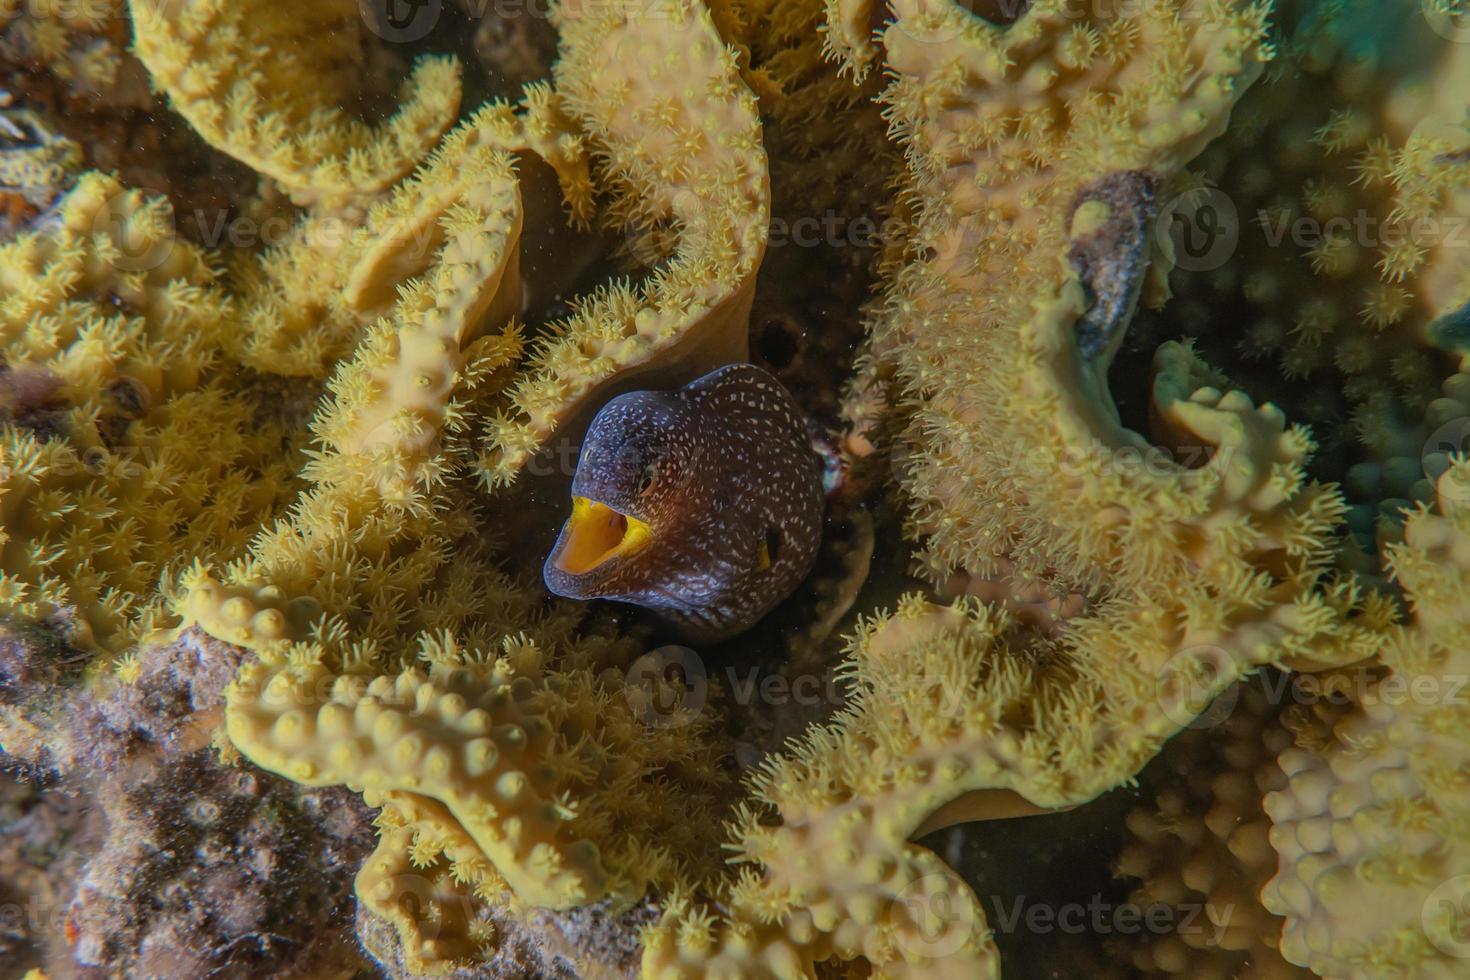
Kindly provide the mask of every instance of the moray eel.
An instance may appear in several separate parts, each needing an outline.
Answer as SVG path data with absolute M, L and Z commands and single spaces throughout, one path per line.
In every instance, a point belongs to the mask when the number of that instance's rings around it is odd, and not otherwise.
M 824 504 L 819 462 L 794 399 L 773 376 L 753 364 L 726 365 L 675 391 L 637 391 L 613 398 L 597 413 L 586 436 L 572 484 L 573 510 L 544 566 L 545 583 L 555 594 L 576 599 L 605 598 L 651 609 L 688 642 L 714 642 L 745 630 L 789 594 L 809 572 L 819 547 Z

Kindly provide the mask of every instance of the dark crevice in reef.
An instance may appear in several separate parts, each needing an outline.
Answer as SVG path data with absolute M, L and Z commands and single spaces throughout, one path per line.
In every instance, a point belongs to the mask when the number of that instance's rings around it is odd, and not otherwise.
M 960 0 L 960 5 L 982 19 L 996 26 L 1008 26 L 1021 18 L 1031 7 L 1031 0 Z
M 1128 838 L 1124 818 L 1146 796 L 1137 786 L 1118 789 L 1074 810 L 963 824 L 917 840 L 953 866 L 972 888 L 992 930 L 1006 980 L 1057 980 L 1061 978 L 1110 975 L 1116 964 L 1108 964 L 1098 948 L 1097 935 L 1112 932 L 1115 918 L 1128 908 L 1128 895 L 1135 883 L 1114 876 L 1112 864 Z

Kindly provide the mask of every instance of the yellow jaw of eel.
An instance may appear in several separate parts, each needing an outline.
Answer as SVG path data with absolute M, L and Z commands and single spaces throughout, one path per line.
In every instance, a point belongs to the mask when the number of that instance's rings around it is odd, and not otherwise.
M 555 559 L 556 567 L 569 574 L 579 575 L 590 571 L 613 559 L 634 554 L 653 539 L 652 529 L 641 520 L 621 513 L 602 503 L 574 495 L 572 513 L 563 532 L 563 546 Z

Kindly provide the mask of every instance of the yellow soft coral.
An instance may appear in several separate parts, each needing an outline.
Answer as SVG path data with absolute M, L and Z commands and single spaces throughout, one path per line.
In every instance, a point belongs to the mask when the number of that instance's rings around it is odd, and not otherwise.
M 676 725 L 649 724 L 639 709 L 644 695 L 665 696 L 662 691 L 623 689 L 621 672 L 598 671 L 614 651 L 601 638 L 567 639 L 568 617 L 555 617 L 535 627 L 536 636 L 506 637 L 494 652 L 463 648 L 450 636 L 422 636 L 418 651 L 422 664 L 394 675 L 334 674 L 319 662 L 285 665 L 270 658 L 246 666 L 228 693 L 227 727 L 232 741 L 255 763 L 309 785 L 346 784 L 383 809 L 380 846 L 358 875 L 358 893 L 366 903 L 398 927 L 408 961 L 417 972 L 438 972 L 486 953 L 475 910 L 490 902 L 516 909 L 585 905 L 612 896 L 628 901 L 641 895 L 650 880 L 689 887 L 711 875 L 713 811 L 725 781 L 709 750 L 708 715 Z
M 1170 257 L 1152 243 L 1153 200 L 1165 181 L 1222 129 L 1234 99 L 1260 68 L 1263 9 L 1157 2 L 1115 17 L 1063 3 L 1039 3 L 1002 30 L 947 5 L 902 5 L 883 37 L 896 78 L 884 96 L 908 150 L 915 236 L 874 321 L 873 358 L 895 366 L 909 416 L 904 483 L 931 577 L 1007 575 L 1010 585 L 1082 591 L 1089 607 L 1054 634 L 1003 636 L 992 615 L 911 604 L 861 636 L 854 652 L 855 704 L 830 727 L 810 733 L 756 782 L 774 813 L 754 812 L 735 829 L 739 852 L 758 865 L 727 897 L 723 920 L 681 901 L 651 941 L 646 965 L 653 975 L 789 975 L 829 956 L 866 958 L 882 976 L 949 970 L 983 976 L 996 969 L 978 905 L 960 881 L 908 838 L 950 821 L 1081 803 L 1132 776 L 1211 696 L 1264 662 L 1320 667 L 1373 655 L 1392 607 L 1325 576 L 1342 498 L 1304 476 L 1311 441 L 1276 409 L 1229 389 L 1183 345 L 1156 351 L 1152 409 L 1159 449 L 1122 425 L 1106 387 L 1106 368 L 1151 268 Z M 952 913 L 936 933 L 925 917 L 944 907 Z
M 386 503 L 411 506 L 416 494 L 438 479 L 432 465 L 442 429 L 455 420 L 451 392 L 457 382 L 468 332 L 481 322 L 505 323 L 519 299 L 517 253 L 521 216 L 518 190 L 505 155 L 477 155 L 451 141 L 444 157 L 455 161 L 458 194 L 447 194 L 429 210 L 444 234 L 435 266 L 413 295 L 402 298 L 394 311 L 391 333 L 377 326 L 364 341 L 356 358 L 332 379 L 333 398 L 315 424 L 329 451 L 319 459 L 315 472 L 319 480 L 340 485 L 353 478 L 375 480 Z M 440 176 L 431 170 L 428 183 L 420 181 L 400 194 L 413 194 Z
M 588 421 L 587 408 L 622 390 L 684 380 L 746 356 L 748 318 L 756 272 L 764 253 L 769 215 L 768 175 L 754 96 L 740 80 L 735 53 L 724 45 L 703 5 L 660 1 L 633 14 L 625 3 L 558 8 L 564 52 L 555 69 L 557 88 L 594 142 L 616 196 L 614 208 L 622 223 L 635 227 L 672 226 L 677 235 L 673 252 L 640 287 L 616 284 L 578 302 L 576 313 L 540 342 L 510 394 L 510 406 L 488 427 L 489 450 L 479 465 L 488 484 L 507 483 L 553 432 Z
M 904 969 L 955 970 L 954 976 L 996 976 L 983 913 L 968 889 L 937 857 L 907 841 L 952 823 L 1081 804 L 1134 775 L 1176 731 L 1236 679 L 1280 652 L 1286 637 L 1347 659 L 1373 647 L 1386 608 L 1355 625 L 1342 622 L 1351 593 L 1338 592 L 1312 605 L 1287 603 L 1213 625 L 1176 616 L 1156 600 L 1107 602 L 1056 641 L 1013 628 L 990 607 L 938 607 L 910 597 L 894 615 L 867 624 L 855 640 L 849 669 L 856 689 L 850 706 L 829 726 L 810 731 L 756 779 L 755 792 L 775 813 L 754 809 L 734 828 L 738 853 L 761 870 L 747 873 L 725 899 L 727 919 L 715 920 L 688 903 L 676 902 L 651 939 L 645 965 L 651 976 L 784 976 L 830 957 L 863 957 L 884 975 L 905 975 Z
M 559 908 L 594 902 L 611 893 L 633 898 L 641 895 L 647 878 L 702 831 L 684 823 L 719 776 L 700 753 L 699 728 L 646 727 L 635 712 L 636 700 L 592 677 L 576 646 L 563 653 L 579 671 L 567 674 L 548 667 L 546 653 L 527 638 L 507 638 L 495 655 L 461 649 L 450 638 L 426 639 L 422 651 L 427 667 L 370 680 L 362 675 L 330 676 L 318 666 L 277 674 L 259 663 L 243 670 L 230 694 L 229 733 L 259 763 L 310 785 L 346 783 L 364 793 L 371 806 L 393 800 L 401 818 L 422 798 L 435 799 L 471 839 L 481 862 L 524 904 Z M 650 820 L 667 826 L 662 830 L 642 839 Z M 677 785 L 662 777 L 682 776 Z
M 238 335 L 238 355 L 243 362 L 261 370 L 290 375 L 319 375 L 352 349 L 370 324 L 391 309 L 398 285 L 427 271 L 445 237 L 440 218 L 455 204 L 482 159 L 494 151 L 532 151 L 556 169 L 574 221 L 584 223 L 591 213 L 591 187 L 582 134 L 567 116 L 563 100 L 545 85 L 530 85 L 520 112 L 498 103 L 484 107 L 439 147 L 413 177 L 368 202 L 356 216 L 333 212 L 311 213 L 258 261 L 241 262 L 235 271 L 247 328 Z M 519 242 L 510 241 L 506 256 L 515 255 Z
M 421 172 L 374 206 L 336 271 L 344 303 L 382 312 L 337 370 L 312 427 L 322 444 L 304 471 L 311 483 L 284 521 L 258 536 L 248 557 L 222 570 L 195 567 L 177 609 L 190 622 L 257 651 L 229 696 L 228 725 L 233 742 L 253 761 L 301 781 L 352 784 L 385 809 L 379 850 L 359 880 L 364 900 L 396 924 L 415 968 L 443 969 L 482 950 L 477 921 L 444 903 L 493 900 L 556 907 L 641 894 L 649 880 L 693 888 L 706 874 L 717 824 L 708 810 L 721 781 L 699 724 L 682 730 L 646 731 L 616 676 L 595 677 L 607 663 L 565 637 L 571 617 L 537 613 L 537 599 L 494 567 L 475 506 L 467 500 L 465 418 L 494 397 L 519 351 L 517 249 L 522 211 L 507 144 L 518 140 L 557 167 L 575 214 L 588 203 L 581 144 L 560 107 L 578 105 L 577 96 L 533 95 L 518 125 L 503 107 L 489 107 L 449 136 Z M 699 250 L 646 293 L 663 299 L 638 315 L 682 357 L 682 316 L 721 327 L 693 346 L 724 349 L 742 331 L 749 286 L 764 237 L 765 175 L 752 106 L 704 14 L 679 22 L 706 80 L 697 104 L 706 114 L 680 117 L 708 131 L 686 133 L 690 166 L 641 175 L 637 191 L 698 229 Z M 431 940 L 401 910 L 393 871 L 407 862 L 427 870 L 446 932 Z M 652 92 L 619 104 L 626 128 L 588 129 L 599 151 L 652 166 L 630 120 L 652 112 Z M 491 756 L 458 725 L 483 716 L 503 743 Z M 468 751 L 474 770 L 441 779 L 441 760 Z M 608 36 L 584 24 L 578 36 L 590 59 Z M 403 730 L 388 740 L 384 723 L 342 720 L 387 712 Z M 380 779 L 374 760 L 393 741 Z M 706 191 L 722 209 L 702 214 Z M 624 43 L 640 37 L 633 20 Z
M 243 669 L 230 695 L 229 734 L 259 764 L 307 785 L 347 784 L 364 793 L 368 805 L 381 805 L 390 793 L 407 793 L 439 800 L 518 897 L 529 904 L 560 908 L 597 901 L 609 892 L 609 874 L 595 847 L 566 827 L 575 814 L 557 801 L 573 784 L 576 772 L 589 772 L 596 783 L 609 759 L 575 732 L 558 734 L 546 714 L 562 693 L 535 683 L 514 684 L 518 676 L 507 661 L 473 665 L 465 670 L 407 671 L 394 677 L 328 676 L 320 666 L 288 674 L 273 674 L 260 663 Z M 557 754 L 575 746 L 584 756 L 559 762 Z M 323 702 L 320 688 L 330 679 L 330 692 Z
M 1470 622 L 1470 465 L 1461 460 L 1438 479 L 1437 513 L 1423 506 L 1406 521 L 1403 543 L 1388 548 L 1391 568 L 1413 608 L 1413 620 L 1393 632 L 1381 659 L 1390 672 L 1364 692 L 1352 713 L 1300 733 L 1304 744 L 1279 756 L 1290 784 L 1266 797 L 1265 808 L 1272 822 L 1271 842 L 1279 857 L 1279 869 L 1262 894 L 1267 908 L 1286 918 L 1282 955 L 1322 976 L 1369 979 L 1393 974 L 1435 979 L 1463 976 L 1470 929 L 1466 898 L 1470 893 L 1470 797 L 1465 776 L 1470 763 L 1470 714 L 1465 707 Z
M 130 5 L 135 32 L 135 50 L 171 103 L 207 141 L 280 183 L 301 203 L 346 201 L 383 190 L 410 172 L 454 121 L 460 100 L 459 67 L 452 60 L 424 59 L 402 90 L 398 113 L 376 128 L 351 117 L 341 106 L 358 87 L 367 27 L 356 3 L 346 0 L 284 5 L 263 0 L 182 0 L 166 3 L 132 0 Z
M 305 471 L 314 486 L 297 501 L 290 519 L 256 537 L 250 558 L 228 574 L 231 585 L 266 583 L 291 601 L 311 599 L 353 633 L 352 643 L 376 645 L 410 640 L 420 629 L 466 629 L 476 590 L 494 595 L 505 579 L 486 562 L 484 544 L 472 542 L 476 525 L 472 512 L 435 503 L 464 453 L 465 397 L 519 353 L 516 326 L 507 319 L 518 294 L 517 251 L 521 217 L 519 194 L 508 156 L 478 136 L 483 115 L 452 134 L 418 178 L 402 185 L 380 213 L 421 227 L 418 233 L 372 240 L 360 265 L 377 267 L 376 275 L 360 277 L 358 291 L 388 292 L 397 298 L 330 380 L 330 394 L 312 425 L 323 446 Z M 220 619 L 199 604 L 202 588 L 217 588 L 202 574 L 195 577 L 192 597 L 181 611 L 202 624 Z M 338 663 L 371 663 L 374 654 L 360 647 Z M 310 637 L 303 628 L 270 639 L 304 641 Z M 424 595 L 432 584 L 451 586 L 434 601 Z M 489 642 L 490 634 L 471 633 L 470 642 Z M 246 600 L 227 589 L 217 599 Z M 317 624 L 318 641 L 330 633 Z M 496 622 L 493 606 L 484 617 Z
M 679 900 L 670 905 L 664 921 L 648 933 L 644 967 L 647 977 L 811 977 L 816 961 L 862 956 L 883 975 L 905 975 L 905 963 L 915 976 L 998 977 L 998 960 L 980 907 L 963 881 L 929 851 L 906 843 L 931 814 L 973 782 L 1004 782 L 1010 770 L 1034 776 L 1036 760 L 1020 738 L 1006 736 L 999 712 L 1017 688 L 1034 685 L 1034 676 L 1019 662 L 993 656 L 1002 624 L 984 609 L 938 608 L 910 601 L 893 618 L 870 623 L 855 644 L 852 668 L 856 689 L 853 702 L 834 725 L 807 735 L 791 754 L 765 766 L 754 791 L 782 817 L 776 825 L 749 811 L 738 828 L 739 859 L 765 868 L 764 874 L 746 872 L 727 898 L 728 918 L 717 920 Z M 997 812 L 1026 812 L 1009 794 L 998 794 Z
M 291 439 L 258 398 L 220 370 L 222 346 L 233 320 L 233 306 L 202 252 L 173 238 L 166 203 L 123 188 L 113 179 L 91 173 L 61 201 L 55 220 L 0 247 L 0 334 L 8 386 L 26 385 L 49 393 L 39 405 L 12 407 L 0 425 L 0 578 L 5 614 L 30 621 L 55 620 L 79 646 L 117 652 L 167 621 L 168 577 L 189 552 L 210 561 L 238 557 L 261 522 L 271 518 L 293 487 Z M 254 481 L 237 480 L 232 474 L 254 470 Z
M 1234 100 L 1259 70 L 1263 10 L 1194 3 L 1145 5 L 1134 17 L 1096 17 L 1058 2 L 1037 4 L 1004 31 L 955 10 L 900 19 L 885 35 L 898 76 L 886 94 L 897 130 L 906 137 L 915 195 L 923 202 L 911 253 L 924 256 L 901 269 L 873 326 L 875 352 L 896 364 L 909 396 L 915 452 L 905 480 L 915 500 L 913 531 L 926 536 L 926 555 L 934 575 L 959 567 L 982 571 L 995 557 L 1021 558 L 1033 577 L 1048 563 L 1063 577 L 1085 581 L 1110 571 L 1142 576 L 1156 555 L 1170 554 L 1169 523 L 1210 512 L 1216 481 L 1167 465 L 1117 473 L 1119 457 L 1151 458 L 1148 445 L 1119 424 L 1106 389 L 1106 350 L 1089 357 L 1074 345 L 1070 332 L 1107 289 L 1120 294 L 1119 313 L 1131 312 L 1127 294 L 1145 274 L 1143 263 L 1085 279 L 1069 271 L 1066 257 L 1099 225 L 1130 209 L 1146 222 L 1157 186 L 1222 129 Z M 1075 493 L 1095 491 L 1113 506 L 1078 505 Z M 1146 243 L 1118 242 L 1120 252 Z

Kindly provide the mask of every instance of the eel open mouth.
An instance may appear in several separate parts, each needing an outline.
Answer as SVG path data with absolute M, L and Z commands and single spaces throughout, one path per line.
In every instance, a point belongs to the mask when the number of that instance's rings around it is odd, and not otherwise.
M 583 497 L 573 497 L 573 512 L 564 529 L 553 563 L 562 571 L 574 575 L 584 574 L 612 559 L 635 553 L 652 539 L 652 530 L 647 524 L 634 517 L 625 515 L 602 503 Z

